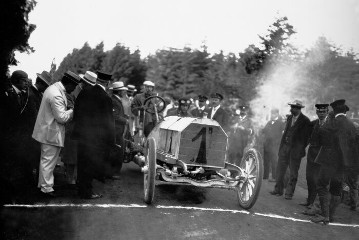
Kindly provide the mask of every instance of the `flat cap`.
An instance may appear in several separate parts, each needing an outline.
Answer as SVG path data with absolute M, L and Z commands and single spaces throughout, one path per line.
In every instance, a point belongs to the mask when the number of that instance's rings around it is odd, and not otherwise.
M 223 95 L 222 95 L 219 93 L 214 93 L 209 96 L 212 98 L 216 98 L 220 100 L 223 100 L 224 99 Z
M 28 80 L 28 74 L 25 72 L 21 70 L 17 70 L 13 72 L 10 78 L 12 80 L 10 81 L 17 80 Z

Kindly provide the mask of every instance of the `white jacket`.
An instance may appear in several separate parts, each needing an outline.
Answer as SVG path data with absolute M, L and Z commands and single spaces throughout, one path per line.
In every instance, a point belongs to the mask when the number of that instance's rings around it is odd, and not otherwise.
M 61 82 L 57 82 L 45 89 L 37 117 L 32 136 L 34 139 L 41 143 L 62 147 L 64 146 L 65 136 L 65 123 L 71 120 L 73 116 L 73 110 L 67 110 L 67 99 L 65 93 L 65 89 Z

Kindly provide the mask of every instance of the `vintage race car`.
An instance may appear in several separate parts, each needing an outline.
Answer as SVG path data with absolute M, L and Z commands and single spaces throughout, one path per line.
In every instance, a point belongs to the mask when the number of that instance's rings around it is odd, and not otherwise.
M 136 138 L 141 140 L 134 144 L 138 146 L 141 145 L 141 156 L 137 154 L 137 159 L 142 157 L 143 161 L 140 165 L 144 176 L 144 200 L 147 204 L 151 204 L 154 200 L 156 184 L 192 185 L 198 187 L 232 189 L 236 191 L 239 204 L 243 209 L 250 209 L 255 203 L 258 197 L 263 177 L 263 165 L 261 157 L 258 151 L 253 148 L 249 148 L 244 154 L 239 166 L 227 162 L 228 137 L 226 133 L 216 121 L 206 118 L 196 118 L 171 116 L 165 118 L 157 124 L 146 138 Z

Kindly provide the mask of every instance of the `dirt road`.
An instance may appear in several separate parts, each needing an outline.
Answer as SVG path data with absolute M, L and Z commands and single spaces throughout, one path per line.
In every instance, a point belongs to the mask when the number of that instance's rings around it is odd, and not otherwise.
M 5 206 L 1 213 L 1 220 L 5 222 L 5 239 L 152 239 L 284 239 L 359 239 L 359 212 L 350 211 L 348 207 L 343 204 L 339 207 L 337 222 L 327 226 L 311 223 L 307 216 L 300 214 L 305 208 L 297 204 L 306 198 L 306 190 L 299 185 L 292 200 L 286 200 L 282 197 L 271 196 L 268 192 L 273 189 L 274 183 L 264 181 L 258 201 L 250 211 L 245 211 L 238 206 L 235 192 L 230 190 L 206 189 L 191 187 L 162 185 L 156 187 L 155 202 L 148 207 L 143 201 L 143 177 L 138 167 L 131 163 L 124 166 L 120 180 L 111 180 L 104 184 L 95 181 L 95 189 L 104 194 L 104 198 L 95 200 L 83 200 L 78 198 L 75 190 L 71 190 L 58 186 L 57 190 L 62 196 L 50 201 L 39 201 L 34 205 L 21 205 Z

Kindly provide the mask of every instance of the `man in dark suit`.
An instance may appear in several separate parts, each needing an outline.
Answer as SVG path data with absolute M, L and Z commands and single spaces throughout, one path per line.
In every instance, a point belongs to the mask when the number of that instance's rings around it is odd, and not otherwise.
M 95 178 L 103 181 L 110 169 L 109 158 L 110 151 L 113 147 L 115 143 L 115 130 L 112 101 L 108 95 L 106 89 L 112 76 L 102 72 L 97 72 L 97 84 L 89 89 L 81 91 L 75 102 L 74 113 L 74 119 L 75 123 L 72 137 L 78 141 L 78 165 L 79 193 L 80 197 L 87 199 L 94 199 L 102 197 L 102 194 L 97 194 L 92 191 L 92 180 Z
M 114 176 L 113 174 L 112 179 L 118 180 L 120 178 L 119 173 L 120 169 L 121 169 L 125 151 L 125 144 L 124 137 L 125 131 L 128 132 L 129 122 L 129 116 L 125 114 L 125 110 L 123 102 L 126 96 L 128 88 L 123 85 L 125 84 L 121 81 L 117 81 L 112 84 L 112 88 L 113 93 L 111 97 L 113 105 L 113 111 L 115 123 L 116 137 L 116 144 L 120 145 L 121 147 L 117 153 L 116 156 L 117 159 L 114 159 L 115 171 Z
M 190 113 L 193 117 L 202 118 L 206 108 L 206 103 L 208 99 L 206 96 L 202 95 L 198 95 L 198 107 L 197 107 L 190 111 Z
M 309 142 L 309 146 L 307 155 L 306 176 L 308 195 L 306 202 L 299 204 L 303 206 L 307 206 L 310 209 L 313 208 L 313 204 L 315 200 L 317 193 L 316 187 L 320 165 L 314 162 L 319 152 L 321 146 L 320 142 L 319 129 L 323 124 L 326 117 L 328 113 L 329 104 L 315 104 L 316 112 L 318 119 L 311 121 L 310 126 L 310 133 L 311 131 Z M 307 212 L 311 212 L 309 209 Z
M 229 162 L 233 163 L 237 165 L 239 164 L 244 154 L 244 150 L 251 141 L 251 137 L 253 133 L 252 124 L 248 114 L 249 110 L 249 106 L 239 106 L 234 116 L 233 121 L 229 135 L 229 145 L 228 149 L 229 155 Z
M 28 125 L 24 130 L 26 133 L 26 137 L 27 143 L 26 145 L 28 150 L 27 153 L 27 157 L 33 166 L 34 172 L 38 173 L 39 162 L 40 156 L 40 147 L 39 143 L 35 141 L 32 137 L 32 133 L 40 107 L 44 91 L 51 85 L 52 79 L 50 75 L 47 71 L 43 71 L 40 75 L 38 72 L 35 84 L 30 86 L 28 90 L 29 94 L 28 105 L 25 111 L 28 118 L 26 121 Z
M 216 120 L 225 131 L 228 131 L 229 116 L 227 112 L 221 107 L 221 103 L 224 98 L 223 95 L 222 95 L 218 93 L 213 93 L 215 94 L 211 94 L 210 99 L 211 103 L 211 107 L 206 109 L 205 112 L 207 112 L 207 117 L 211 119 Z
M 274 107 L 271 111 L 270 119 L 265 126 L 262 132 L 263 132 L 264 141 L 263 144 L 263 150 L 264 170 L 263 179 L 269 179 L 269 173 L 271 172 L 272 177 L 271 181 L 275 181 L 276 177 L 277 160 L 277 156 L 279 148 L 282 135 L 285 125 L 282 118 L 279 114 L 279 109 Z
M 346 117 L 345 113 L 348 107 L 345 104 L 345 100 L 341 99 L 333 102 L 329 105 L 333 108 L 333 112 L 329 114 L 327 119 L 319 131 L 321 143 L 321 149 L 315 161 L 321 165 L 318 176 L 317 189 L 322 212 L 323 213 L 311 219 L 311 221 L 318 223 L 322 222 L 326 224 L 333 221 L 336 209 L 340 203 L 340 199 L 343 173 L 354 172 L 358 175 L 358 168 L 359 164 L 358 153 L 356 149 L 356 130 L 354 124 Z
M 307 145 L 308 141 L 308 136 L 310 120 L 301 112 L 301 109 L 304 108 L 301 101 L 297 100 L 293 102 L 287 104 L 291 106 L 290 112 L 292 114 L 288 117 L 285 129 L 281 139 L 278 156 L 277 175 L 276 182 L 274 190 L 269 193 L 279 196 L 283 195 L 284 183 L 284 178 L 286 171 L 289 165 L 290 174 L 289 181 L 287 185 L 285 195 L 285 199 L 290 200 L 292 199 L 296 186 L 301 159 L 305 156 L 305 149 Z

